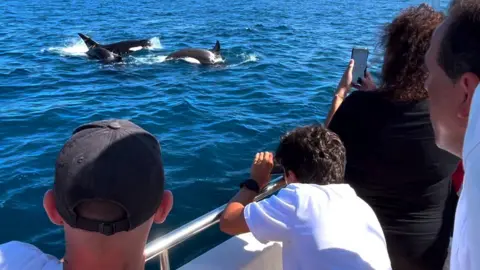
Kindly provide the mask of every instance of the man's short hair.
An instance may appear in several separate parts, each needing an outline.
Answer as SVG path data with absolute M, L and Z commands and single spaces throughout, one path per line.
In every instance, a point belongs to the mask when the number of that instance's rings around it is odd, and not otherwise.
M 454 82 L 459 79 L 461 75 L 470 72 L 476 74 L 480 78 L 480 1 L 470 0 L 453 0 L 449 8 L 449 16 L 447 28 L 444 37 L 440 44 L 437 60 L 438 64 L 445 72 L 450 79 Z
M 345 148 L 341 140 L 338 135 L 321 125 L 313 125 L 298 128 L 289 132 L 282 137 L 276 152 L 275 158 L 284 168 L 285 172 L 292 171 L 296 176 L 299 182 L 304 183 L 325 184 L 342 183 L 344 179 L 346 157 Z
M 101 233 L 108 236 L 119 232 L 132 230 L 141 225 L 154 215 L 161 203 L 164 187 L 164 172 L 159 142 L 153 135 L 128 120 L 106 120 L 94 122 L 80 126 L 74 131 L 72 136 L 66 143 L 57 157 L 54 185 L 54 194 L 57 210 L 65 222 L 72 227 L 82 230 Z

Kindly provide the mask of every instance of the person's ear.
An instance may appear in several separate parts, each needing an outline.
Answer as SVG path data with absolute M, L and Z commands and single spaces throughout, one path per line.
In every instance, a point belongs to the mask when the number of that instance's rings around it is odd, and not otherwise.
M 298 183 L 298 180 L 294 172 L 290 170 L 288 170 L 285 174 L 285 179 L 287 184 L 294 183 Z
M 154 218 L 154 222 L 158 224 L 162 223 L 165 221 L 173 206 L 173 195 L 171 191 L 167 190 L 165 190 L 163 194 L 162 202 L 161 203 L 155 214 Z
M 462 91 L 462 95 L 460 104 L 458 110 L 457 116 L 461 119 L 468 119 L 470 112 L 470 108 L 475 90 L 479 84 L 479 78 L 475 74 L 471 73 L 466 73 L 462 75 L 458 82 L 458 87 L 460 87 Z
M 45 193 L 43 201 L 43 205 L 46 213 L 52 223 L 56 225 L 63 226 L 64 222 L 62 218 L 58 212 L 56 206 L 55 198 L 54 195 L 53 190 L 50 189 Z

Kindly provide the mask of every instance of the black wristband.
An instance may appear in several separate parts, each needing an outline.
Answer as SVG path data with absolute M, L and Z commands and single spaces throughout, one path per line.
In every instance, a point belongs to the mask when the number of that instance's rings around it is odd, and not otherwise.
M 248 179 L 240 184 L 240 188 L 246 187 L 248 189 L 257 193 L 257 195 L 260 191 L 260 188 L 258 184 L 255 180 L 251 179 Z

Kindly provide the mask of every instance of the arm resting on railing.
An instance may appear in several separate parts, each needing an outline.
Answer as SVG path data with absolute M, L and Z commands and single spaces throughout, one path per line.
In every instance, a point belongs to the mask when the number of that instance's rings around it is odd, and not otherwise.
M 220 230 L 225 233 L 231 235 L 235 235 L 245 233 L 250 231 L 246 222 L 244 215 L 244 209 L 246 205 L 254 201 L 257 194 L 254 192 L 243 187 L 230 201 L 221 216 L 220 221 Z
M 233 235 L 250 232 L 250 230 L 245 219 L 244 210 L 246 205 L 255 201 L 255 198 L 258 192 L 267 185 L 271 179 L 271 173 L 274 163 L 273 153 L 269 152 L 261 152 L 256 154 L 251 168 L 250 183 L 254 185 L 251 187 L 245 186 L 230 200 L 220 218 L 220 230 L 228 234 Z M 253 187 L 253 191 L 249 189 Z

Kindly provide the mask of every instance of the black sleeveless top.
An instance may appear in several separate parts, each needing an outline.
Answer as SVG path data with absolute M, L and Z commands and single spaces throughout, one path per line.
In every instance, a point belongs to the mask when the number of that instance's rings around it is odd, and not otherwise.
M 356 91 L 347 97 L 335 114 L 329 126 L 330 129 L 339 135 L 346 147 L 347 158 L 345 182 L 351 185 L 360 197 L 366 201 L 374 210 L 384 230 L 392 263 L 393 269 L 440 269 L 447 253 L 449 239 L 452 231 L 455 207 L 455 199 L 452 187 L 451 176 L 459 163 L 459 159 L 436 146 L 433 129 L 430 120 L 427 100 L 412 102 L 397 102 L 387 99 L 383 92 L 366 92 Z

